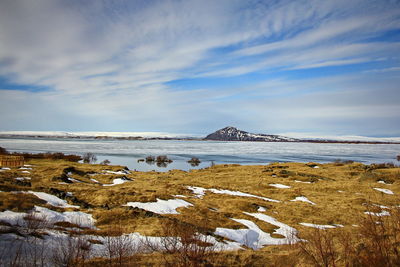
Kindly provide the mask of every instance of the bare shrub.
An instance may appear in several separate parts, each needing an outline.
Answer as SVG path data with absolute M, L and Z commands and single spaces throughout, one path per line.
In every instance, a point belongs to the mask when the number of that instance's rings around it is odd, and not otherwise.
M 211 242 L 211 237 L 208 235 L 198 233 L 199 228 L 189 224 L 180 222 L 177 220 L 170 220 L 162 224 L 162 230 L 166 236 L 161 238 L 159 243 L 154 243 L 148 238 L 146 238 L 144 245 L 148 250 L 155 252 L 162 252 L 165 265 L 168 266 L 210 266 L 213 259 L 216 254 L 215 252 L 217 249 L 216 245 Z
M 161 156 L 157 156 L 156 161 L 158 163 L 170 163 L 173 161 L 170 159 L 165 155 L 159 155 Z
M 89 152 L 87 153 L 85 153 L 82 157 L 84 163 L 95 163 L 97 160 L 97 158 L 93 153 Z
M 99 164 L 104 165 L 109 165 L 111 162 L 107 159 L 104 160 Z
M 201 163 L 200 159 L 196 157 L 192 157 L 188 162 L 192 166 L 194 167 L 199 165 Z
M 359 228 L 360 243 L 357 248 L 359 263 L 365 266 L 400 266 L 400 210 L 398 207 L 390 209 L 391 216 L 376 216 L 373 212 L 369 212 L 367 215 L 362 221 Z
M 390 163 L 374 163 L 369 165 L 368 168 L 369 169 L 371 170 L 380 169 L 394 168 L 397 166 L 393 163 L 389 162 Z
M 147 156 L 145 159 L 146 162 L 154 162 L 155 161 L 155 157 L 153 156 Z
M 334 162 L 335 165 L 338 166 L 343 166 L 343 165 L 355 163 L 354 162 L 353 160 L 349 160 L 335 159 Z
M 383 266 L 387 267 L 392 266 L 400 266 L 400 208 L 391 208 L 390 211 L 391 216 L 384 216 L 377 212 L 376 208 L 369 207 L 370 212 L 366 212 L 365 216 L 361 217 L 359 227 L 353 228 L 351 232 L 342 228 L 329 230 L 315 229 L 309 234 L 303 237 L 308 241 L 298 243 L 295 247 L 299 253 L 307 263 L 317 266 Z
M 336 263 L 337 252 L 334 247 L 334 237 L 331 232 L 323 230 L 324 229 L 315 228 L 315 230 L 311 232 L 311 234 L 307 236 L 307 241 L 303 241 L 299 242 L 297 246 L 301 254 L 307 261 L 311 263 L 315 266 L 326 266 L 324 267 L 332 266 L 336 266 L 335 261 Z
M 1 147 L 0 148 L 0 155 L 4 155 L 9 153 L 8 152 L 5 148 Z
M 129 235 L 125 234 L 120 223 L 119 225 L 107 229 L 106 234 L 104 238 L 105 254 L 104 256 L 108 259 L 109 266 L 131 266 L 132 262 L 131 262 L 134 255 L 137 254 L 140 249 L 132 240 Z
M 57 239 L 55 248 L 53 249 L 52 260 L 53 265 L 58 266 L 83 266 L 89 257 L 91 249 L 91 242 L 89 242 L 88 238 L 84 236 L 80 235 L 68 235 L 64 236 L 61 236 Z

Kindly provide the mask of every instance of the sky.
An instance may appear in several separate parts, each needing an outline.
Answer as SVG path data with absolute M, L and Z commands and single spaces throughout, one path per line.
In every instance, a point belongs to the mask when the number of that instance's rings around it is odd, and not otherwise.
M 291 1 L 269 0 L 142 0 L 70 0 L 1 0 L 0 5 L 0 131 L 152 131 L 178 133 L 206 134 L 229 125 L 252 132 L 269 134 L 296 133 L 300 134 L 353 135 L 391 137 L 400 136 L 400 0 L 301 0 Z

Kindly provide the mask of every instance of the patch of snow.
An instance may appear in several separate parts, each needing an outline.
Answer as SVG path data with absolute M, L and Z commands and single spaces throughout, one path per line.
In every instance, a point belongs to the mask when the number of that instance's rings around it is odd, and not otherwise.
M 389 190 L 390 189 L 376 188 L 372 188 L 374 189 L 381 192 L 387 194 L 389 194 L 393 195 L 394 194 L 393 191 Z
M 24 167 L 32 167 L 32 165 L 26 164 L 25 163 Z
M 340 193 L 344 193 L 344 191 L 340 190 L 336 191 Z
M 373 204 L 373 205 L 378 207 L 382 209 L 389 209 L 389 207 L 387 206 L 377 204 Z
M 175 210 L 180 207 L 185 207 L 192 206 L 194 205 L 181 199 L 171 199 L 167 200 L 157 199 L 157 201 L 155 202 L 129 202 L 124 206 L 128 206 L 135 207 L 150 211 L 155 213 L 162 214 L 178 214 L 180 213 Z
M 269 223 L 275 225 L 279 227 L 279 229 L 275 230 L 274 233 L 284 236 L 284 238 L 273 238 L 270 234 L 263 231 L 253 222 L 249 220 L 243 219 L 237 219 L 233 218 L 231 219 L 242 224 L 248 228 L 246 229 L 240 229 L 218 228 L 216 229 L 215 234 L 222 236 L 246 246 L 253 249 L 259 249 L 266 245 L 277 245 L 293 243 L 299 240 L 293 235 L 298 232 L 295 229 L 277 221 L 273 218 L 264 214 L 258 213 L 244 213 L 246 214 Z
M 285 224 L 278 221 L 274 218 L 270 216 L 264 214 L 258 213 L 249 213 L 245 212 L 243 213 L 268 223 L 276 226 L 280 228 L 273 231 L 275 232 L 273 233 L 278 234 L 284 236 L 287 242 L 287 244 L 294 241 L 294 239 L 297 240 L 299 239 L 295 238 L 295 234 L 297 234 L 297 230 Z
M 93 178 L 89 179 L 93 182 L 98 183 L 100 182 Z
M 206 191 L 209 191 L 216 194 L 224 194 L 236 196 L 249 197 L 261 199 L 266 201 L 275 202 L 280 202 L 280 201 L 268 198 L 255 195 L 238 191 L 234 191 L 223 189 L 218 189 L 210 188 L 212 189 L 207 189 L 200 187 L 191 186 L 187 186 L 187 188 L 193 192 L 196 196 L 198 198 L 202 198 L 205 194 Z
M 317 166 L 314 166 L 313 168 L 317 168 L 316 169 L 321 167 Z
M 112 184 L 103 184 L 103 186 L 113 186 L 125 183 L 126 182 L 133 181 L 129 179 L 130 180 L 123 178 L 116 178 L 118 179 L 114 179 Z
M 300 201 L 309 203 L 313 205 L 317 205 L 315 203 L 311 201 L 307 198 L 303 196 L 298 196 L 300 197 L 296 197 L 295 199 L 289 201 Z
M 83 182 L 76 179 L 69 177 L 67 177 L 68 180 L 72 182 L 76 182 L 81 183 Z
M 40 192 L 28 191 L 28 193 L 32 194 L 41 199 L 46 201 L 49 204 L 56 207 L 69 208 L 79 208 L 79 206 L 72 205 L 68 204 L 66 200 L 61 199 L 56 196 L 42 192 Z
M 91 214 L 86 213 L 78 211 L 78 212 L 72 211 L 74 212 L 61 212 L 63 213 L 58 212 L 45 208 L 37 206 L 35 206 L 35 211 L 44 216 L 49 221 L 54 223 L 57 222 L 61 222 L 63 221 L 72 223 L 78 225 L 82 227 L 93 228 L 95 228 L 94 224 L 95 220 L 93 218 Z
M 376 216 L 390 216 L 390 213 L 387 211 L 382 211 L 378 213 L 371 212 L 367 211 L 368 212 L 363 212 L 366 214 Z
M 25 170 L 26 171 L 21 171 L 21 173 L 25 173 L 30 174 L 30 172 Z
M 330 229 L 335 228 L 338 226 L 332 225 L 321 225 L 309 223 L 298 223 L 301 225 L 308 227 L 316 228 L 321 229 Z
M 0 170 L 4 171 L 8 170 L 12 170 L 11 169 L 7 167 L 4 167 L 0 168 Z
M 186 196 L 182 195 L 173 195 L 174 197 L 187 198 Z
M 303 181 L 295 180 L 295 182 L 299 183 L 303 183 L 310 184 L 313 183 L 308 181 Z
M 280 184 L 270 184 L 268 185 L 276 188 L 285 189 L 291 188 L 291 187 L 286 185 Z
M 23 221 L 23 219 L 27 214 L 28 213 L 20 212 L 15 212 L 7 210 L 6 211 L 0 212 L 0 221 L 2 221 L 8 223 L 12 225 L 21 225 Z
M 28 167 L 21 167 L 18 169 L 23 170 L 32 170 L 32 168 Z
M 384 182 L 386 181 L 380 180 L 376 183 L 379 183 L 387 185 L 391 185 L 391 184 Z
M 82 227 L 94 228 L 94 223 L 95 221 L 92 216 L 93 215 L 82 212 L 57 212 L 43 207 L 35 206 L 32 211 L 34 215 L 40 218 L 44 218 L 46 222 L 54 223 L 63 221 L 68 222 L 79 225 Z M 28 213 L 20 212 L 15 212 L 6 210 L 6 211 L 0 213 L 0 220 L 8 223 L 12 225 L 27 226 L 23 218 L 28 215 Z
M 198 198 L 202 198 L 205 194 L 205 192 L 207 189 L 201 187 L 191 186 L 187 186 L 187 188 L 193 192 L 196 196 Z
M 31 180 L 31 178 L 29 177 L 16 177 L 15 180 L 22 181 L 27 180 Z
M 259 206 L 257 210 L 257 211 L 262 212 L 266 212 L 267 210 L 265 207 Z

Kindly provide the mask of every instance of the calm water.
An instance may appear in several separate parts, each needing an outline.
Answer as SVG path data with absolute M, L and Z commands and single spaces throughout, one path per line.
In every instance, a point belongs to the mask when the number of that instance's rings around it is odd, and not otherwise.
M 400 144 L 387 145 L 369 144 L 339 144 L 295 143 L 241 142 L 195 141 L 177 141 L 153 140 L 149 141 L 117 140 L 87 140 L 65 139 L 5 139 L 0 139 L 0 146 L 12 152 L 61 152 L 69 154 L 81 154 L 92 151 L 97 157 L 99 162 L 105 159 L 111 160 L 111 164 L 118 164 L 127 166 L 131 169 L 143 171 L 155 170 L 160 171 L 167 171 L 171 169 L 179 169 L 186 170 L 194 168 L 202 168 L 210 166 L 212 162 L 216 164 L 236 163 L 241 164 L 266 164 L 270 162 L 287 162 L 291 161 L 300 162 L 318 162 L 322 163 L 331 162 L 336 159 L 351 160 L 366 163 L 396 162 L 396 155 L 400 155 Z M 149 156 L 166 155 L 174 161 L 166 167 L 159 167 L 155 164 L 151 165 L 136 160 Z M 187 161 L 192 157 L 198 157 L 202 162 L 198 167 L 192 167 Z

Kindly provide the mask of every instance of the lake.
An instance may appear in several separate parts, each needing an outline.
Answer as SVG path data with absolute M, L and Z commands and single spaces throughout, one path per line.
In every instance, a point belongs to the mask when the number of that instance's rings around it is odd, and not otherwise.
M 0 146 L 12 152 L 61 152 L 69 154 L 82 154 L 88 152 L 94 153 L 100 162 L 105 159 L 111 160 L 111 164 L 128 166 L 131 170 L 146 171 L 167 171 L 173 169 L 185 170 L 208 167 L 212 164 L 243 164 L 252 165 L 267 164 L 271 162 L 313 162 L 324 163 L 331 162 L 337 159 L 351 160 L 368 164 L 373 163 L 393 162 L 397 163 L 396 156 L 400 154 L 400 144 L 341 144 L 311 143 L 267 142 L 238 142 L 204 141 L 153 140 L 104 140 L 82 139 L 66 139 L 0 138 Z M 150 155 L 167 155 L 173 162 L 164 167 L 137 161 Z M 194 167 L 186 162 L 193 157 L 201 159 L 201 165 Z

